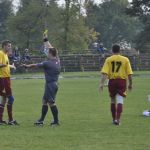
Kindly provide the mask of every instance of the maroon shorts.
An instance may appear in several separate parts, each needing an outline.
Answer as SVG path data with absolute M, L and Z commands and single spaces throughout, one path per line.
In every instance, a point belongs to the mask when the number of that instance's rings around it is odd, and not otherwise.
M 8 77 L 4 78 L 0 78 L 0 95 L 3 96 L 8 96 L 12 95 L 11 84 L 10 78 Z
M 108 87 L 110 95 L 110 97 L 115 97 L 116 95 L 117 94 L 118 94 L 124 97 L 126 96 L 126 80 L 124 79 L 110 79 L 109 82 Z

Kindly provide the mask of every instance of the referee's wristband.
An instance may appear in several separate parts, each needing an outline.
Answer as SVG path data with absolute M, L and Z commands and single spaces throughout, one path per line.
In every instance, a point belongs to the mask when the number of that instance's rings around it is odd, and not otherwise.
M 43 42 L 47 42 L 48 40 L 48 38 L 44 38 L 43 41 Z

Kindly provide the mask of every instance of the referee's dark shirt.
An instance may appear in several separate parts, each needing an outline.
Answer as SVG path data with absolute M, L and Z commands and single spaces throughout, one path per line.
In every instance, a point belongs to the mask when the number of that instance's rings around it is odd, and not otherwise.
M 40 62 L 42 63 L 37 64 L 37 66 L 44 69 L 45 77 L 45 79 L 47 83 L 50 82 L 57 82 L 58 80 L 58 79 L 60 72 L 60 64 L 59 59 L 51 59 L 51 60 Z

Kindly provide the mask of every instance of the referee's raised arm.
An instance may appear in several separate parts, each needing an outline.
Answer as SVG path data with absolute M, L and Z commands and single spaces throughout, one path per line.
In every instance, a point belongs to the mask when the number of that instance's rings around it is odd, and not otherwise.
M 49 31 L 43 33 L 43 37 L 44 47 L 48 49 L 50 48 L 54 48 L 53 47 L 49 41 L 48 38 L 48 33 L 47 32 Z

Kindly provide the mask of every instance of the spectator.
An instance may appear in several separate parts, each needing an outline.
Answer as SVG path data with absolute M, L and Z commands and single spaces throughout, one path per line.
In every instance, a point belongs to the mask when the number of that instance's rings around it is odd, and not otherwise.
M 24 61 L 26 62 L 30 60 L 29 48 L 28 50 L 27 47 L 24 51 L 23 58 Z
M 13 52 L 14 61 L 18 61 L 16 62 L 20 61 L 20 54 L 18 48 L 19 47 L 15 47 L 14 51 Z

